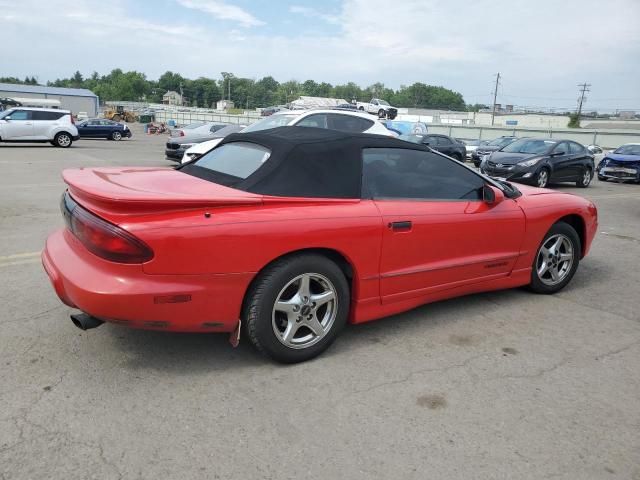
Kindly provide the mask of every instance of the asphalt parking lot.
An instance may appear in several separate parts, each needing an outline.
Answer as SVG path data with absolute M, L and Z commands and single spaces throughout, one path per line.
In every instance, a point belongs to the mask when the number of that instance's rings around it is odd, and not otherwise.
M 83 333 L 71 324 L 68 308 L 57 299 L 38 258 L 47 234 L 63 225 L 58 204 L 63 187 L 60 170 L 79 166 L 170 165 L 163 157 L 165 136 L 144 136 L 137 127 L 133 139 L 119 142 L 84 140 L 63 151 L 47 145 L 0 145 L 0 395 L 0 479 L 289 479 L 627 479 L 640 480 L 640 186 L 597 182 L 584 191 L 568 185 L 556 188 L 588 197 L 599 207 L 600 228 L 590 253 L 567 288 L 554 296 L 539 296 L 520 289 L 471 296 L 430 305 L 366 325 L 349 327 L 330 350 L 314 361 L 292 366 L 277 365 L 260 356 L 244 341 L 234 350 L 225 335 L 195 335 L 136 331 L 109 325 Z

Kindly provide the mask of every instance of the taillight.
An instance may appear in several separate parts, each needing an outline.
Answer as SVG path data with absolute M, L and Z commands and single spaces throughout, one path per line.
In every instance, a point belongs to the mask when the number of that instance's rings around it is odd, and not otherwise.
M 61 207 L 67 226 L 74 235 L 89 251 L 100 257 L 113 262 L 131 264 L 147 262 L 153 258 L 153 251 L 143 242 L 123 229 L 102 219 L 88 211 L 76 203 L 67 192 L 62 197 Z
M 180 137 L 185 136 L 185 135 L 184 131 L 181 130 L 179 134 Z

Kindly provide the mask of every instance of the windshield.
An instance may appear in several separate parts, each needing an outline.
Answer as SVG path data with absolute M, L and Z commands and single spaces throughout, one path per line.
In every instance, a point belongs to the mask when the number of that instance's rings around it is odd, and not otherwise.
M 258 121 L 250 125 L 243 130 L 243 132 L 252 132 L 284 126 L 289 125 L 290 122 L 299 116 L 299 114 L 275 114 L 263 119 Z
M 384 100 L 379 99 L 378 101 L 380 105 L 386 106 L 390 106 L 390 104 Z
M 613 153 L 617 154 L 628 155 L 636 155 L 640 156 L 640 144 L 627 144 L 629 145 L 624 145 L 615 150 Z
M 240 129 L 238 126 L 234 125 L 229 125 L 220 129 L 215 132 L 214 136 L 219 137 L 223 137 L 231 133 L 233 133 L 239 131 Z
M 223 182 L 227 185 L 230 185 L 240 180 L 243 180 L 256 171 L 270 156 L 270 150 L 260 145 L 246 142 L 234 142 L 221 145 L 221 146 L 210 151 L 194 162 L 185 166 L 182 170 L 188 172 L 195 167 L 209 171 L 213 175 L 220 174 L 228 180 L 230 176 L 237 181 L 235 182 Z
M 389 128 L 399 131 L 402 135 L 415 134 L 427 133 L 427 129 L 425 125 L 421 123 L 417 122 L 403 121 L 388 121 L 384 124 Z
M 504 147 L 501 151 L 511 153 L 534 154 L 544 154 L 557 144 L 555 141 L 530 139 L 520 139 Z
M 507 145 L 515 140 L 516 139 L 510 138 L 497 138 L 486 144 L 488 145 L 495 146 L 499 146 L 501 147 Z

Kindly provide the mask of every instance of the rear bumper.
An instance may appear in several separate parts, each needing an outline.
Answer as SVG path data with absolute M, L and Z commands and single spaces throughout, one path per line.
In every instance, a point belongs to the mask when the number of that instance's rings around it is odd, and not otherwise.
M 87 251 L 67 229 L 61 229 L 48 237 L 42 256 L 42 262 L 56 293 L 63 303 L 107 322 L 120 324 L 134 328 L 186 332 L 232 332 L 237 326 L 244 294 L 254 273 L 186 275 L 151 275 L 144 273 L 141 265 L 124 265 L 103 260 Z
M 181 160 L 184 154 L 185 150 L 183 149 L 165 149 L 165 156 L 168 158 L 172 160 L 179 161 Z

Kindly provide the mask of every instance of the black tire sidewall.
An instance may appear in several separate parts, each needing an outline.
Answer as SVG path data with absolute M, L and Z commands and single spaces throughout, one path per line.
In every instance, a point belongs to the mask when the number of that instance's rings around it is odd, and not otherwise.
M 257 280 L 250 294 L 253 298 L 248 298 L 247 306 L 244 317 L 249 337 L 258 349 L 275 360 L 285 363 L 295 363 L 308 360 L 318 355 L 328 348 L 344 327 L 347 321 L 350 307 L 350 295 L 348 283 L 339 267 L 329 259 L 320 255 L 308 254 L 291 257 L 275 264 L 263 272 Z M 301 349 L 291 349 L 280 342 L 273 331 L 272 324 L 272 309 L 278 295 L 284 286 L 294 278 L 305 273 L 317 273 L 325 276 L 331 281 L 337 293 L 338 301 L 338 312 L 332 328 L 321 341 L 307 348 Z
M 550 230 L 546 233 L 535 254 L 532 265 L 530 289 L 538 293 L 551 294 L 559 291 L 565 287 L 572 279 L 578 267 L 582 250 L 581 242 L 578 234 L 572 226 L 564 222 L 558 222 L 552 226 Z M 539 278 L 537 272 L 537 260 L 540 249 L 549 238 L 557 234 L 562 234 L 568 237 L 572 244 L 574 255 L 574 260 L 571 270 L 565 279 L 557 285 L 551 286 L 544 284 Z

